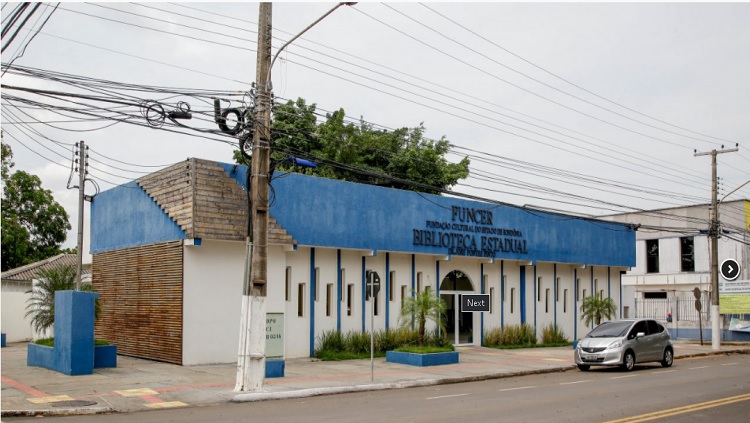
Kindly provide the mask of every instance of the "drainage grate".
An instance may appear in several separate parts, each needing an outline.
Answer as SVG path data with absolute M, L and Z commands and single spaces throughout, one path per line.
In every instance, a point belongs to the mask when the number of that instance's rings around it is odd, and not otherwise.
M 52 407 L 80 407 L 97 405 L 98 403 L 94 401 L 86 400 L 69 400 L 67 401 L 60 401 L 52 403 Z

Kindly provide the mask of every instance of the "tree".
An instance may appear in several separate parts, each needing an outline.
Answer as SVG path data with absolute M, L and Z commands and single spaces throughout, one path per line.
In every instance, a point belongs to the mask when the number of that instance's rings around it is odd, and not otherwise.
M 70 265 L 66 266 L 53 267 L 42 269 L 37 276 L 38 281 L 32 290 L 28 291 L 31 295 L 27 301 L 26 312 L 25 317 L 31 316 L 31 323 L 33 328 L 36 332 L 41 334 L 54 325 L 55 292 L 63 290 L 75 290 L 76 266 Z M 95 304 L 95 319 L 99 317 L 101 310 L 99 298 L 97 298 Z M 81 284 L 81 291 L 94 292 L 92 285 L 87 283 Z
M 599 325 L 603 317 L 610 319 L 615 315 L 617 309 L 614 301 L 610 298 L 602 298 L 601 295 L 593 295 L 584 298 L 580 307 L 581 316 L 581 320 L 585 320 L 585 325 L 589 326 L 592 321 L 597 325 Z
M 405 299 L 400 314 L 400 322 L 401 326 L 405 326 L 409 325 L 416 320 L 418 328 L 418 345 L 423 347 L 425 338 L 425 325 L 428 320 L 435 322 L 442 334 L 446 334 L 445 321 L 445 314 L 447 306 L 444 301 L 440 298 L 431 289 L 426 289 Z
M 2 253 L 1 266 L 3 271 L 44 259 L 60 253 L 60 246 L 65 241 L 67 232 L 71 227 L 68 214 L 62 206 L 54 200 L 51 191 L 42 188 L 40 178 L 20 170 L 10 174 L 13 164 L 11 160 L 13 156 L 10 147 L 2 144 L 2 179 L 4 187 L 2 199 Z
M 316 105 L 307 105 L 303 98 L 275 106 L 272 127 L 272 158 L 277 162 L 276 170 L 294 170 L 329 178 L 424 192 L 441 193 L 469 175 L 469 161 L 467 157 L 457 163 L 450 163 L 445 159 L 450 147 L 449 141 L 443 137 L 437 141 L 426 140 L 423 136 L 425 129 L 422 124 L 414 128 L 401 128 L 394 130 L 377 129 L 373 125 L 361 120 L 357 123 L 346 122 L 343 108 L 327 114 L 323 122 L 317 124 Z M 318 163 L 317 169 L 296 169 L 287 159 L 291 156 L 305 158 Z M 235 151 L 234 158 L 238 163 L 248 164 L 239 151 Z

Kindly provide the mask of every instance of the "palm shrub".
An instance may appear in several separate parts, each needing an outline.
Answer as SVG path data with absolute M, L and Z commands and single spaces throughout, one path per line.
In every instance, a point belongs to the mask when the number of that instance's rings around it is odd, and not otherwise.
M 27 301 L 25 317 L 31 316 L 31 324 L 36 333 L 43 333 L 54 325 L 55 292 L 62 290 L 75 290 L 76 267 L 72 265 L 42 269 L 38 274 L 38 281 L 32 289 L 26 292 L 32 294 Z M 99 318 L 101 311 L 101 305 L 98 297 L 95 302 L 95 319 Z M 92 285 L 84 282 L 80 287 L 82 291 L 95 292 Z
M 423 346 L 425 342 L 425 327 L 428 320 L 434 321 L 442 334 L 446 333 L 444 316 L 447 307 L 444 301 L 440 298 L 430 289 L 426 289 L 405 299 L 401 310 L 399 322 L 402 327 L 410 325 L 415 321 L 417 325 L 418 337 L 418 345 Z
M 564 333 L 560 327 L 555 324 L 550 324 L 542 329 L 542 344 L 554 344 L 565 343 L 569 342 L 567 337 Z
M 601 295 L 592 295 L 584 298 L 580 306 L 581 320 L 584 320 L 586 327 L 590 325 L 592 321 L 598 326 L 603 318 L 611 319 L 616 313 L 616 306 L 614 302 L 611 298 L 602 298 Z
M 530 345 L 535 345 L 537 342 L 536 332 L 534 327 L 525 323 L 520 325 L 511 325 L 500 328 L 496 328 L 486 331 L 484 338 L 484 346 L 507 346 Z

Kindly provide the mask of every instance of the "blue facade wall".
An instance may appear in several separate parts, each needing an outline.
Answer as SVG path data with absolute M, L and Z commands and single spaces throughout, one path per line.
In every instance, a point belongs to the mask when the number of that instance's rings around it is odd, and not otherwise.
M 501 259 L 630 267 L 635 267 L 635 231 L 625 225 L 474 201 L 359 184 L 298 174 L 277 174 L 272 183 L 274 198 L 270 214 L 302 245 L 350 249 L 380 250 L 424 254 L 490 257 Z M 225 165 L 225 170 L 241 184 L 245 185 L 246 167 Z
M 635 266 L 635 231 L 622 224 L 565 216 L 513 207 L 353 183 L 298 174 L 276 172 L 272 184 L 271 216 L 301 245 L 321 247 L 492 258 L 500 259 L 630 267 Z M 185 234 L 135 182 L 100 193 L 92 203 L 91 253 L 187 238 Z M 230 164 L 221 164 L 229 175 L 245 187 L 247 167 Z
M 184 232 L 134 181 L 102 192 L 95 197 L 91 204 L 91 253 L 95 253 L 187 238 Z

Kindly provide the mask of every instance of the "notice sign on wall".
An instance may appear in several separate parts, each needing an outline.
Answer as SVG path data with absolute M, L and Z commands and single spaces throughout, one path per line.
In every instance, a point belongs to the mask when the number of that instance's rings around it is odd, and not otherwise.
M 750 280 L 741 280 L 727 281 L 719 280 L 719 302 L 721 314 L 750 314 Z
M 284 313 L 266 313 L 266 348 L 265 353 L 267 358 L 280 358 L 284 357 Z

